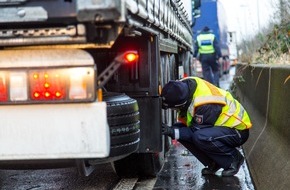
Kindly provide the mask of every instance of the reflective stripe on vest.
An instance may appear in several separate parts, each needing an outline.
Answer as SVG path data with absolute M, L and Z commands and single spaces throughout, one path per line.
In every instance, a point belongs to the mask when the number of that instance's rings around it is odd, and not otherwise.
M 234 99 L 230 93 L 222 89 L 216 87 L 210 83 L 201 79 L 197 77 L 188 77 L 184 79 L 194 79 L 197 83 L 197 87 L 195 92 L 193 96 L 193 104 L 194 108 L 203 105 L 211 103 L 215 103 L 223 105 L 222 112 L 216 121 L 214 125 L 217 126 L 224 126 L 241 130 L 253 127 L 252 126 L 250 119 L 247 113 L 242 105 L 238 101 Z M 188 124 L 192 121 L 192 117 L 194 117 L 194 109 L 192 108 L 187 110 L 191 115 L 191 117 L 187 117 L 187 121 L 184 123 Z
M 197 36 L 197 40 L 198 46 L 199 47 L 198 52 L 201 54 L 210 54 L 215 52 L 214 46 L 213 46 L 215 35 L 210 33 L 208 34 L 201 34 Z

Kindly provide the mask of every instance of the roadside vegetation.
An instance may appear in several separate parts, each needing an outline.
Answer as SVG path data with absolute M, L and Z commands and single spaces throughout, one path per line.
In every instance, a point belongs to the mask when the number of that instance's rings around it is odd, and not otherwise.
M 279 10 L 275 15 L 276 18 L 273 18 L 273 22 L 269 24 L 269 26 L 251 39 L 243 41 L 238 47 L 242 53 L 239 58 L 241 62 L 245 62 L 251 64 L 259 63 L 268 64 L 290 64 L 290 0 L 280 0 Z

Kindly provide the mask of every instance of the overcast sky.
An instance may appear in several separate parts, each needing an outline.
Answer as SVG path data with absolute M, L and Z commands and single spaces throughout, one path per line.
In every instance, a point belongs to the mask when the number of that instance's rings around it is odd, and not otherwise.
M 259 29 L 261 30 L 269 24 L 269 22 L 273 20 L 273 16 L 276 12 L 278 3 L 277 4 L 278 0 L 219 0 L 223 5 L 227 15 L 228 25 L 229 30 L 236 31 L 238 40 L 239 41 L 243 40 L 241 39 L 246 39 L 250 36 L 252 36 L 257 33 Z

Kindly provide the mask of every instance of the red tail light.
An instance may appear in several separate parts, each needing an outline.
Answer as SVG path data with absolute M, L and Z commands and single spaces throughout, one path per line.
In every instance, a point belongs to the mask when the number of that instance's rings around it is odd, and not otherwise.
M 88 67 L 60 68 L 39 69 L 23 70 L 25 71 L 4 70 L 0 72 L 0 104 L 29 103 L 43 103 L 47 102 L 51 103 L 56 102 L 90 102 L 95 100 L 95 71 L 94 67 Z
M 62 78 L 62 76 L 54 70 L 50 71 L 52 72 L 40 72 L 42 71 L 34 72 L 30 77 L 30 83 L 31 99 L 34 100 L 48 100 L 46 99 L 55 100 L 59 100 L 64 99 L 65 95 L 66 87 L 65 78 Z

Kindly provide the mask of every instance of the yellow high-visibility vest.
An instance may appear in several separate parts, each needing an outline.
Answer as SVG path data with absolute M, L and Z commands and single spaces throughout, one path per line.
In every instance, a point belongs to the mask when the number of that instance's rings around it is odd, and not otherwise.
M 214 45 L 213 46 L 215 35 L 210 33 L 208 34 L 199 34 L 197 37 L 198 48 L 198 52 L 201 54 L 210 54 L 215 52 Z
M 220 115 L 214 124 L 214 126 L 223 126 L 233 128 L 240 130 L 248 129 L 252 127 L 252 123 L 251 122 L 248 114 L 241 104 L 236 100 L 233 97 L 229 92 L 222 89 L 218 88 L 210 83 L 197 77 L 188 77 L 181 80 L 190 79 L 194 79 L 197 83 L 197 87 L 194 93 L 192 102 L 187 111 L 187 115 L 183 116 L 178 113 L 178 120 L 187 125 L 187 126 L 191 126 L 190 125 L 194 116 L 195 108 L 207 104 L 218 104 L 223 105 L 222 111 Z

